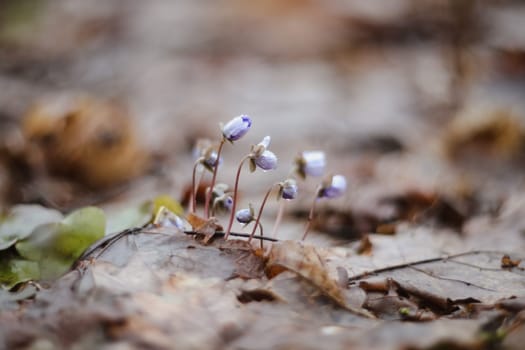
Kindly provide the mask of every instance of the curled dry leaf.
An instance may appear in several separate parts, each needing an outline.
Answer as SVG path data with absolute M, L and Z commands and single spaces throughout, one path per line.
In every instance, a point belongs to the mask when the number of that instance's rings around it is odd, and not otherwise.
M 196 234 L 203 235 L 204 237 L 203 242 L 206 244 L 212 239 L 216 232 L 222 230 L 222 226 L 219 225 L 217 219 L 214 217 L 207 219 L 202 218 L 192 213 L 187 214 L 187 219 Z
M 356 249 L 359 255 L 360 254 L 367 255 L 371 255 L 372 253 L 373 245 L 368 235 L 364 235 L 361 239 Z
M 516 260 L 511 259 L 509 255 L 505 254 L 501 259 L 501 267 L 504 268 L 509 268 L 518 267 L 521 262 L 521 259 L 514 259 Z
M 124 107 L 116 103 L 100 100 L 87 96 L 58 96 L 35 104 L 24 117 L 23 132 L 25 138 L 31 151 L 41 154 L 44 167 L 52 173 L 69 176 L 80 182 L 93 188 L 106 188 L 129 180 L 142 174 L 146 171 L 150 161 L 149 156 L 140 144 L 136 134 L 129 114 Z
M 449 126 L 447 134 L 445 138 L 445 151 L 451 158 L 460 159 L 466 156 L 471 157 L 477 154 L 485 158 L 508 160 L 514 158 L 521 157 L 523 148 L 525 144 L 525 131 L 519 115 L 509 109 L 499 108 L 487 108 L 471 107 L 458 115 Z
M 343 292 L 337 281 L 333 280 L 329 275 L 325 266 L 315 247 L 294 241 L 283 241 L 272 245 L 268 255 L 267 269 L 274 271 L 275 267 L 286 269 L 296 273 L 318 288 L 321 292 L 327 296 L 340 306 L 354 313 L 368 317 L 373 317 L 370 313 L 365 310 L 356 308 L 348 304 L 346 300 Z

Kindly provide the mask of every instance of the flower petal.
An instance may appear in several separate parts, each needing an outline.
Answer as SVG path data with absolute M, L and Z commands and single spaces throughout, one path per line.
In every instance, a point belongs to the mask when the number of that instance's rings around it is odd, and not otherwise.
M 335 175 L 331 177 L 331 181 L 329 185 L 322 188 L 319 194 L 319 197 L 334 198 L 338 197 L 344 194 L 346 190 L 347 186 L 346 178 L 342 175 Z
M 293 199 L 297 196 L 298 188 L 295 180 L 291 179 L 288 179 L 282 183 L 282 198 L 287 199 Z
M 251 126 L 252 122 L 250 117 L 246 115 L 241 115 L 230 120 L 227 124 L 223 126 L 222 131 L 223 135 L 227 140 L 231 141 L 235 141 L 239 139 L 247 133 Z
M 325 153 L 321 151 L 306 151 L 301 153 L 301 157 L 299 161 L 300 171 L 306 175 L 315 177 L 322 176 L 325 170 L 326 160 Z
M 236 214 L 236 220 L 241 223 L 247 224 L 254 220 L 251 210 L 246 208 L 247 209 L 242 209 L 237 211 Z
M 268 150 L 265 150 L 260 156 L 255 158 L 254 160 L 256 165 L 260 168 L 264 170 L 271 170 L 276 168 L 277 166 L 277 159 L 276 155 L 272 152 Z
M 261 142 L 258 144 L 264 147 L 264 149 L 267 149 L 269 146 L 271 141 L 271 137 L 269 136 L 265 136 Z

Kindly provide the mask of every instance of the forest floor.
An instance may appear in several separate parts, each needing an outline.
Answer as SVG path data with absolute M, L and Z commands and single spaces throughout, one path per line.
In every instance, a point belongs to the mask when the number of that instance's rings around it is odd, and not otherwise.
M 0 221 L 0 338 L 5 348 L 38 349 L 216 348 L 253 349 L 281 348 L 380 349 L 521 349 L 525 336 L 525 152 L 525 9 L 519 1 L 458 2 L 366 1 L 249 1 L 223 0 L 206 4 L 189 0 L 111 1 L 24 0 L 0 2 L 0 207 L 5 208 Z M 252 116 L 251 130 L 238 142 L 225 144 L 217 180 L 232 187 L 240 159 L 267 135 L 271 136 L 270 150 L 278 156 L 277 170 L 241 172 L 238 210 L 252 204 L 257 211 L 269 187 L 294 175 L 294 163 L 300 151 L 323 150 L 327 158 L 327 174 L 344 174 L 349 187 L 341 198 L 319 200 L 307 239 L 301 240 L 320 178 L 298 179 L 299 197 L 286 203 L 274 241 L 253 240 L 217 234 L 204 244 L 196 226 L 184 231 L 161 224 L 132 229 L 148 221 L 152 209 L 142 204 L 163 194 L 175 199 L 161 202 L 176 211 L 177 200 L 187 209 L 194 159 L 192 149 L 199 138 L 221 141 L 219 125 L 242 113 Z M 43 258 L 32 249 L 43 246 L 39 236 L 75 233 L 80 229 L 106 236 L 80 257 L 58 278 L 43 278 L 66 262 Z M 37 259 L 40 279 L 19 277 L 6 284 L 6 270 Z M 261 220 L 265 236 L 270 237 L 281 204 L 270 196 Z M 85 206 L 98 206 L 87 214 L 62 216 Z M 252 226 L 233 225 L 233 232 L 250 234 Z M 226 228 L 229 214 L 217 213 L 218 222 Z M 196 214 L 203 216 L 202 185 Z M 51 232 L 36 224 L 55 222 Z M 17 231 L 5 224 L 15 216 Z M 209 184 L 211 176 L 205 172 L 202 184 Z M 15 207 L 35 203 L 38 207 Z

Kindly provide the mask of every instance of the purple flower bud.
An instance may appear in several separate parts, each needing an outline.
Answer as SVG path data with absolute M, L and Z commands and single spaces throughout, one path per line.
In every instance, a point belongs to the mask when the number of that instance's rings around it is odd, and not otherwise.
M 231 211 L 231 210 L 233 206 L 233 199 L 232 197 L 228 195 L 223 200 L 222 204 L 224 209 L 228 210 L 226 211 Z
M 185 225 L 184 220 L 175 214 L 164 207 L 161 207 L 156 214 L 153 222 L 155 226 L 162 227 L 167 227 L 176 228 L 180 230 L 185 230 Z
M 222 162 L 222 158 L 218 159 L 218 155 L 216 151 L 215 150 L 208 152 L 209 153 L 204 156 L 204 165 L 208 167 L 213 168 L 217 165 L 220 165 Z
M 327 184 L 324 184 L 319 193 L 319 198 L 325 197 L 328 198 L 335 198 L 343 195 L 346 190 L 347 185 L 345 177 L 341 175 L 333 175 Z
M 166 227 L 175 227 L 180 230 L 184 230 L 185 229 L 183 220 L 179 217 L 179 216 L 175 215 L 172 217 L 166 218 L 161 222 L 161 226 Z
M 283 199 L 293 199 L 297 196 L 298 188 L 296 182 L 294 179 L 286 179 L 281 185 L 281 195 Z
M 250 117 L 246 115 L 241 115 L 230 120 L 227 124 L 223 126 L 222 131 L 224 138 L 230 141 L 230 142 L 235 141 L 239 139 L 247 133 L 251 126 L 252 122 Z
M 212 143 L 209 139 L 203 138 L 199 138 L 195 143 L 195 144 L 192 151 L 193 158 L 196 160 L 200 157 L 204 155 L 204 154 L 208 149 L 212 147 Z
M 242 209 L 237 211 L 236 214 L 236 219 L 239 223 L 248 224 L 254 220 L 253 214 L 253 210 L 246 208 L 247 209 Z
M 303 175 L 303 177 L 310 176 L 316 177 L 318 176 L 322 176 L 324 172 L 326 164 L 325 156 L 324 152 L 320 151 L 304 151 L 301 155 L 297 162 L 299 167 L 299 173 Z
M 222 211 L 230 212 L 233 206 L 233 199 L 230 194 L 226 192 L 228 189 L 228 185 L 224 184 L 215 184 L 212 194 L 213 202 L 212 208 Z
M 196 160 L 208 170 L 213 172 L 214 167 L 220 165 L 222 162 L 222 158 L 218 159 L 218 155 L 217 151 L 213 146 L 211 142 L 207 139 L 199 139 L 193 149 L 192 153 L 195 160 Z
M 265 171 L 275 169 L 277 166 L 277 159 L 276 155 L 272 152 L 268 150 L 265 150 L 261 155 L 256 157 L 253 159 L 256 165 L 260 168 Z

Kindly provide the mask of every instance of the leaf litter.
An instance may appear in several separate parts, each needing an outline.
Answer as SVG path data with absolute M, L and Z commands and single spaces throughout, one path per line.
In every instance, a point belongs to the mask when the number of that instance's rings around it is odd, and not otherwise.
M 45 344 L 54 347 L 100 347 L 108 343 L 137 348 L 172 348 L 174 343 L 183 348 L 217 347 L 250 348 L 289 347 L 312 348 L 327 346 L 334 348 L 424 348 L 436 345 L 477 348 L 500 342 L 522 328 L 523 319 L 519 316 L 525 306 L 520 300 L 525 297 L 525 273 L 521 266 L 523 239 L 523 207 L 508 199 L 494 216 L 470 210 L 458 216 L 459 210 L 446 208 L 462 205 L 443 204 L 446 210 L 426 211 L 435 203 L 463 203 L 455 196 L 445 202 L 437 191 L 423 187 L 421 192 L 406 191 L 400 196 L 372 196 L 373 209 L 393 205 L 393 217 L 376 217 L 373 222 L 377 227 L 394 219 L 395 231 L 387 235 L 368 233 L 359 240 L 346 235 L 335 244 L 312 245 L 307 242 L 283 240 L 267 244 L 266 249 L 258 249 L 244 240 L 233 239 L 225 240 L 216 221 L 189 217 L 195 230 L 185 231 L 171 225 L 157 224 L 115 233 L 105 237 L 86 250 L 67 274 L 43 290 L 28 283 L 19 284 L 18 294 L 3 295 L 2 304 L 6 311 L 0 318 L 3 339 L 10 348 L 23 348 Z M 123 220 L 151 220 L 151 215 L 141 209 Z M 340 217 L 365 213 L 342 207 L 332 210 Z M 346 220 L 335 220 L 335 227 L 346 224 Z
M 220 72 L 215 71 L 221 86 L 239 72 L 246 74 L 244 82 L 270 87 L 263 105 L 269 105 L 268 118 L 286 123 L 280 110 L 300 116 L 279 128 L 287 145 L 296 142 L 311 147 L 313 130 L 323 132 L 320 143 L 327 145 L 355 186 L 349 199 L 320 207 L 312 235 L 305 243 L 288 240 L 301 238 L 296 226 L 286 226 L 278 243 L 268 243 L 266 253 L 236 238 L 225 241 L 212 220 L 195 227 L 205 239 L 167 226 L 119 230 L 151 221 L 149 204 L 108 218 L 111 234 L 94 244 L 75 263 L 73 269 L 53 283 L 20 274 L 1 296 L 0 335 L 9 348 L 357 348 L 369 349 L 490 348 L 500 346 L 520 350 L 524 340 L 524 220 L 522 186 L 523 125 L 520 108 L 508 110 L 479 103 L 501 88 L 501 78 L 511 80 L 523 66 L 522 47 L 501 34 L 520 21 L 507 21 L 508 5 L 518 18 L 522 11 L 510 2 L 495 4 L 496 14 L 470 1 L 454 6 L 426 2 L 385 6 L 371 3 L 364 11 L 358 7 L 299 2 L 264 4 L 257 2 L 229 7 L 226 18 L 242 13 L 241 29 L 251 43 L 277 24 L 277 45 L 254 47 L 222 36 L 234 61 L 221 57 Z M 149 160 L 117 105 L 94 100 L 73 103 L 73 125 L 89 120 L 93 110 L 113 110 L 117 118 L 97 119 L 96 125 L 109 127 L 110 134 L 95 132 L 83 144 L 82 152 L 101 141 L 95 157 L 65 157 L 73 176 L 65 179 L 83 187 L 120 183 L 143 173 Z M 278 100 L 284 82 L 252 62 L 234 56 L 238 47 L 243 52 L 270 52 L 272 57 L 295 57 L 300 51 L 319 76 L 331 71 L 324 56 L 336 57 L 337 86 L 348 85 L 357 99 L 331 90 L 327 95 L 317 87 L 330 85 L 321 79 L 309 80 L 308 71 L 280 62 L 287 73 L 287 101 Z M 160 106 L 178 117 L 188 113 L 197 137 L 207 132 L 208 117 L 231 111 L 228 88 L 222 89 L 218 105 L 203 87 L 190 80 L 173 104 Z M 24 192 L 15 197 L 67 206 L 76 203 L 68 185 L 47 176 L 64 170 L 53 155 L 55 148 L 45 146 L 46 135 L 39 135 L 40 129 L 28 135 L 43 145 L 44 164 L 51 173 L 38 181 L 22 178 Z M 36 261 L 21 260 L 15 246 L 31 236 L 34 226 L 1 236 L 9 269 L 30 272 Z M 154 74 L 176 81 L 169 73 L 173 60 L 189 72 L 212 69 L 195 56 L 174 60 L 171 43 L 167 61 L 149 65 Z M 121 14 L 92 21 L 97 15 L 87 11 L 85 22 L 57 20 L 85 34 L 83 40 L 100 39 L 100 32 L 93 33 L 92 23 L 119 23 Z M 427 61 L 412 53 L 414 32 L 447 56 Z M 488 46 L 497 48 L 490 67 L 498 78 L 496 85 L 489 74 L 472 70 L 480 59 L 474 52 Z M 289 21 L 281 10 L 305 15 L 296 33 L 313 41 L 285 40 L 290 34 L 281 27 Z M 318 128 L 321 118 L 309 118 L 319 92 L 321 115 L 365 115 Z M 47 51 L 59 56 L 62 49 L 73 54 L 77 41 L 47 39 Z M 17 65 L 11 72 L 45 68 L 57 58 L 39 57 Z M 204 57 L 212 40 L 182 40 L 182 45 Z M 153 23 L 126 17 L 127 26 L 139 25 L 137 37 L 142 38 Z M 82 78 L 90 67 L 76 63 L 69 78 L 90 85 Z M 204 96 L 214 110 L 187 113 L 194 97 L 200 106 Z M 171 13 L 154 1 L 136 11 L 116 11 L 139 15 L 141 9 Z M 151 137 L 162 143 L 161 130 L 181 144 L 184 137 L 173 137 L 173 129 L 163 127 Z M 33 176 L 38 170 L 23 151 L 11 160 L 29 163 Z M 382 125 L 376 130 L 358 128 L 363 118 Z M 8 100 L 20 101 L 17 88 L 5 89 Z M 295 86 L 309 85 L 309 95 L 294 94 Z M 126 77 L 138 75 L 128 67 L 114 70 Z M 396 75 L 409 76 L 409 84 L 396 86 Z M 410 105 L 429 118 L 412 119 Z M 80 134 L 62 134 L 73 147 Z M 309 207 L 298 205 L 291 209 L 304 216 Z M 127 79 L 122 79 L 134 95 L 142 96 Z M 177 119 L 177 135 L 186 135 L 184 127 Z M 137 98 L 138 110 L 152 108 Z M 376 49 L 377 40 L 395 47 Z M 159 81 L 145 79 L 147 91 Z M 166 40 L 153 28 L 157 43 Z M 250 71 L 265 79 L 252 81 Z M 206 83 L 214 84 L 213 75 L 206 74 Z M 108 172 L 97 164 L 101 161 L 113 170 Z M 142 71 L 147 62 L 133 61 Z M 385 76 L 362 74 L 379 70 Z M 47 121 L 53 133 L 61 129 Z M 125 154 L 115 163 L 114 152 Z M 62 216 L 42 224 L 61 222 Z M 31 113 L 42 114 L 42 104 Z M 142 55 L 121 55 L 129 60 Z M 290 125 L 298 135 L 290 137 Z M 283 104 L 276 108 L 271 99 Z M 216 15 L 225 20 L 223 10 Z M 514 84 L 510 90 L 522 91 Z M 443 79 L 429 79 L 434 74 Z
M 424 347 L 442 341 L 474 348 L 485 341 L 479 334 L 484 325 L 503 312 L 509 320 L 525 307 L 519 300 L 525 297 L 524 276 L 518 272 L 500 269 L 501 254 L 493 252 L 474 252 L 447 257 L 439 257 L 432 262 L 408 262 L 397 268 L 387 265 L 383 271 L 356 276 L 351 273 L 341 275 L 348 277 L 345 287 L 340 284 L 334 256 L 338 256 L 337 267 L 356 267 L 373 258 L 353 253 L 339 247 L 319 249 L 305 243 L 285 241 L 273 244 L 266 258 L 243 241 L 215 239 L 205 246 L 193 237 L 173 228 L 132 230 L 100 253 L 82 258 L 73 269 L 49 289 L 37 293 L 34 300 L 26 302 L 25 310 L 14 319 L 2 317 L 3 323 L 11 320 L 3 336 L 12 348 L 44 339 L 59 348 L 73 345 L 98 346 L 109 340 L 113 343 L 137 347 L 170 348 L 174 342 L 185 348 L 208 346 L 264 348 L 275 346 L 297 346 L 309 348 L 328 343 L 339 349 L 350 344 L 357 347 L 398 348 L 400 343 L 416 347 Z M 443 316 L 452 319 L 420 324 L 404 323 L 386 325 L 370 317 L 371 313 L 383 320 L 429 321 L 439 319 Z M 269 271 L 280 266 L 282 270 L 274 277 Z M 380 256 L 379 247 L 371 238 L 374 250 Z M 95 336 L 103 330 L 105 337 Z M 82 333 L 76 329 L 82 324 Z

